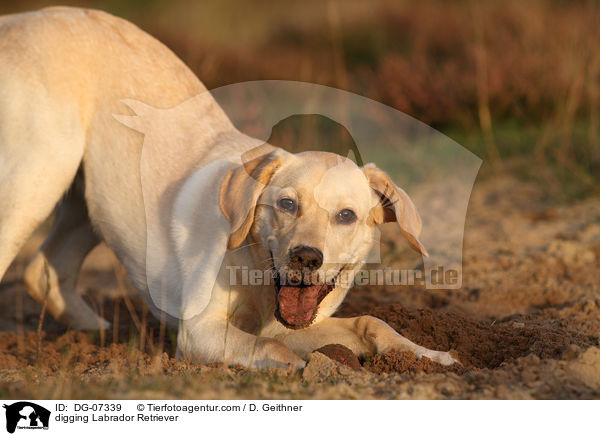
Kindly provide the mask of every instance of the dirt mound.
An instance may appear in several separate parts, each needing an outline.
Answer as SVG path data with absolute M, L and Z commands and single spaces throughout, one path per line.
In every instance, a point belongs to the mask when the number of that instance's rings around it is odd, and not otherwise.
M 419 360 L 410 352 L 393 352 L 370 356 L 364 359 L 363 367 L 376 373 L 391 372 L 427 373 L 442 372 L 453 372 L 462 374 L 471 369 L 496 368 L 503 363 L 512 362 L 521 357 L 533 354 L 542 359 L 560 359 L 575 347 L 585 349 L 599 344 L 597 336 L 584 334 L 574 330 L 560 326 L 559 320 L 544 317 L 545 312 L 541 310 L 538 314 L 512 317 L 499 321 L 483 322 L 454 313 L 441 312 L 430 309 L 409 309 L 399 304 L 375 305 L 371 298 L 361 298 L 360 293 L 342 308 L 339 315 L 344 316 L 372 315 L 385 321 L 393 328 L 412 341 L 425 347 L 442 351 L 451 350 L 461 362 L 461 366 L 445 367 L 433 362 L 426 358 Z
M 413 353 L 407 352 L 390 352 L 388 353 L 378 354 L 368 357 L 364 362 L 363 367 L 368 370 L 378 374 L 396 372 L 403 373 L 407 372 L 413 374 L 419 372 L 429 373 L 454 371 L 463 373 L 463 367 L 446 367 L 432 361 L 424 356 L 420 361 Z
M 453 313 L 434 312 L 430 309 L 410 310 L 397 304 L 389 306 L 380 306 L 366 313 L 382 319 L 399 332 L 414 342 L 425 347 L 444 351 L 455 350 L 461 363 L 465 369 L 476 368 L 496 368 L 501 364 L 529 354 L 534 354 L 543 359 L 558 359 L 574 345 L 584 348 L 599 344 L 596 337 L 555 325 L 550 321 L 522 318 L 490 323 L 478 322 Z M 398 353 L 377 357 L 377 371 L 389 370 L 393 371 L 409 369 L 420 365 L 425 372 L 432 372 L 440 366 L 429 362 L 412 362 L 411 353 Z

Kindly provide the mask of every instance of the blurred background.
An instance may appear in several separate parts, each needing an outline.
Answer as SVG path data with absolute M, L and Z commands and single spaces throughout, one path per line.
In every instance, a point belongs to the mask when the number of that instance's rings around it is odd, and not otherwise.
M 300 80 L 337 87 L 374 99 L 404 112 L 432 126 L 471 150 L 485 161 L 483 176 L 508 171 L 521 177 L 543 183 L 549 197 L 559 202 L 598 193 L 600 182 L 600 3 L 595 1 L 538 0 L 528 1 L 402 1 L 308 0 L 239 2 L 228 0 L 193 1 L 179 0 L 88 0 L 61 3 L 101 9 L 130 20 L 165 43 L 189 65 L 209 89 L 241 81 L 269 79 Z M 2 0 L 0 13 L 10 13 L 50 6 L 51 2 L 35 0 Z

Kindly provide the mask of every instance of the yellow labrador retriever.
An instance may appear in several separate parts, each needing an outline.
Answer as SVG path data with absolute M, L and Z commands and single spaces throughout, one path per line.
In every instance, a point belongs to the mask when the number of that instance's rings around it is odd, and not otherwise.
M 419 240 L 421 221 L 411 199 L 374 165 L 362 168 L 334 154 L 315 152 L 291 154 L 240 134 L 192 72 L 166 47 L 128 22 L 99 11 L 60 7 L 0 18 L 0 253 L 0 279 L 28 236 L 57 207 L 57 217 L 50 235 L 25 272 L 25 282 L 30 296 L 44 302 L 56 319 L 75 328 L 94 329 L 108 325 L 76 293 L 77 272 L 89 251 L 102 240 L 115 252 L 134 284 L 157 315 L 163 307 L 150 294 L 149 275 L 159 276 L 170 304 L 180 305 L 168 315 L 179 326 L 178 356 L 196 362 L 222 361 L 253 367 L 303 367 L 308 353 L 324 344 L 341 343 L 359 354 L 404 349 L 448 366 L 456 361 L 446 352 L 430 350 L 412 343 L 382 321 L 369 316 L 346 319 L 330 318 L 345 296 L 354 273 L 365 261 L 377 223 L 396 221 L 414 250 L 426 254 Z M 184 135 L 164 130 L 162 146 L 147 150 L 128 106 L 137 113 L 146 107 L 172 108 L 201 95 L 206 96 L 190 106 L 197 122 L 182 126 Z M 274 280 L 252 286 L 232 282 L 242 268 L 274 272 Z M 148 266 L 157 249 L 179 263 L 168 271 Z M 148 244 L 149 239 L 165 242 L 159 248 Z M 141 186 L 146 173 L 154 182 Z

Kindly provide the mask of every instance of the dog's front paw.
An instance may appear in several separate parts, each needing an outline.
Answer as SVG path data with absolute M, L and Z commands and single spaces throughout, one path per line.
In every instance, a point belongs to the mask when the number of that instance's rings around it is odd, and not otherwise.
M 279 341 L 267 338 L 261 338 L 258 342 L 252 361 L 251 366 L 258 369 L 264 369 L 279 368 L 299 370 L 304 368 L 306 366 L 306 362 L 297 355 L 290 349 Z
M 431 360 L 444 366 L 450 366 L 456 364 L 460 364 L 460 361 L 451 355 L 451 352 L 446 352 L 431 350 L 427 350 L 415 353 L 420 360 L 424 356 Z

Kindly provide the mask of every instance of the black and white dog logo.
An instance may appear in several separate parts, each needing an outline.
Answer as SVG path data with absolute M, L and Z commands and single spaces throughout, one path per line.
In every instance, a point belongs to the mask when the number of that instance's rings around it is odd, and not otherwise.
M 6 410 L 6 428 L 9 433 L 14 433 L 16 429 L 48 429 L 50 415 L 50 411 L 43 407 L 31 402 L 22 401 L 7 405 L 2 405 Z

